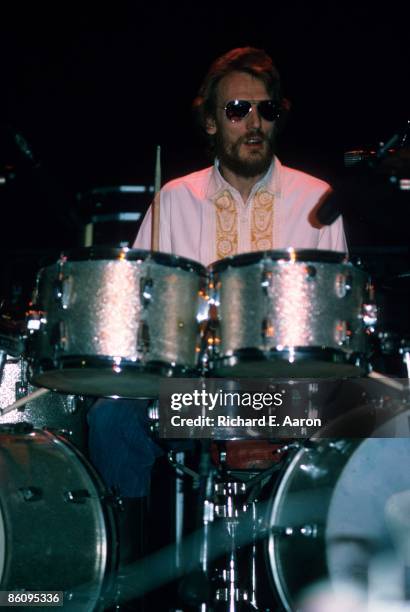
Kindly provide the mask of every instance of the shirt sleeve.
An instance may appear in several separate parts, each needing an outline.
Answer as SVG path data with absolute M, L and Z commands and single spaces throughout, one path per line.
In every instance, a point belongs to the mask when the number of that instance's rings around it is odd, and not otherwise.
M 133 248 L 145 250 L 151 250 L 151 232 L 152 220 L 151 205 L 146 213 L 138 232 L 135 240 L 132 246 Z
M 171 209 L 169 198 L 162 189 L 155 197 L 160 199 L 160 216 L 159 239 L 159 251 L 167 253 L 173 253 L 171 237 L 171 217 L 170 213 Z M 137 249 L 151 250 L 152 216 L 152 212 L 153 204 L 151 204 L 144 218 L 139 230 L 135 241 L 132 248 L 139 248 Z
M 348 250 L 346 238 L 344 230 L 343 221 L 340 215 L 331 225 L 320 228 L 318 246 L 319 249 L 336 251 L 348 254 Z

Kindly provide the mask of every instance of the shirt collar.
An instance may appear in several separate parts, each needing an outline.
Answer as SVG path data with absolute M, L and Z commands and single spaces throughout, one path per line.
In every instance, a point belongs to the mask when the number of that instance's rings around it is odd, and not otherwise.
M 266 191 L 277 197 L 280 193 L 281 187 L 281 183 L 280 178 L 282 165 L 278 158 L 274 156 L 271 164 L 265 175 L 256 183 L 252 189 L 252 193 L 254 194 L 259 191 Z M 237 190 L 228 183 L 221 174 L 219 168 L 219 160 L 216 158 L 212 169 L 210 179 L 206 191 L 206 197 L 213 201 L 219 197 L 223 192 L 228 191 L 233 195 L 238 194 Z

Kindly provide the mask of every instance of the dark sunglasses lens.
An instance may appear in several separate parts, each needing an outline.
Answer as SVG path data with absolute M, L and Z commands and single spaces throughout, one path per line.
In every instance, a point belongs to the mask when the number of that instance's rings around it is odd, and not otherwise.
M 268 121 L 273 121 L 278 118 L 280 113 L 277 105 L 273 101 L 269 100 L 265 100 L 258 104 L 258 112 L 262 118 Z
M 251 108 L 251 104 L 249 102 L 241 100 L 235 100 L 228 103 L 225 108 L 226 115 L 229 120 L 234 122 L 242 120 L 249 112 Z

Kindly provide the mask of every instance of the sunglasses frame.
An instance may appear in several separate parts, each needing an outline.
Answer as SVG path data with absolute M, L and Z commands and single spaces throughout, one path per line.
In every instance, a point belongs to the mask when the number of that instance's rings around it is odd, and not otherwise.
M 238 123 L 244 119 L 252 112 L 255 106 L 261 118 L 267 121 L 272 122 L 279 118 L 281 111 L 281 105 L 275 102 L 271 99 L 267 99 L 253 102 L 248 100 L 240 99 L 234 99 L 227 102 L 225 106 L 221 107 L 225 112 L 226 118 L 232 123 Z M 236 118 L 228 116 L 229 106 L 233 104 L 237 105 L 243 103 L 249 104 L 249 109 L 243 117 Z M 271 119 L 266 117 L 260 109 L 259 105 L 269 103 L 272 105 L 272 110 L 274 113 L 274 117 Z

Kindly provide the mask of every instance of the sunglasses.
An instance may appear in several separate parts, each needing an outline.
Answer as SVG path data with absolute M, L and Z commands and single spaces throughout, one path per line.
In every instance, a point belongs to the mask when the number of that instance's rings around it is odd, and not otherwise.
M 228 102 L 223 108 L 224 109 L 227 119 L 234 123 L 241 121 L 253 110 L 253 106 L 256 106 L 258 112 L 262 119 L 272 122 L 280 116 L 281 112 L 281 105 L 269 99 L 255 103 L 245 100 L 240 100 L 236 99 Z

